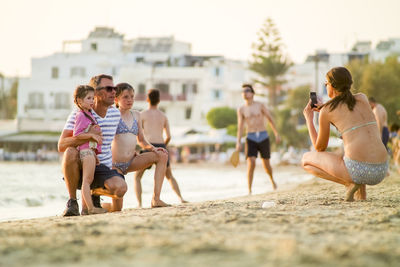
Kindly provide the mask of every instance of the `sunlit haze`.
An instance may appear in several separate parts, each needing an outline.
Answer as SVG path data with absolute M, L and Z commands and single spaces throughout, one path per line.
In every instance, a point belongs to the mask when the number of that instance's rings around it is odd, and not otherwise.
M 374 47 L 378 41 L 400 36 L 400 0 L 298 0 L 248 0 L 244 1 L 226 0 L 140 0 L 115 0 L 111 1 L 99 0 L 35 0 L 0 0 L 0 72 L 9 75 L 29 76 L 31 71 L 30 62 L 31 57 L 42 57 L 61 50 L 63 40 L 82 40 L 97 26 L 105 26 L 112 27 L 128 39 L 139 37 L 174 36 L 178 40 L 191 43 L 193 55 L 222 55 L 234 59 L 249 60 L 251 53 L 251 44 L 257 39 L 256 35 L 266 18 L 271 17 L 278 27 L 290 58 L 297 63 L 304 61 L 305 57 L 318 49 L 325 49 L 329 52 L 343 52 L 349 50 L 356 41 L 371 40 Z

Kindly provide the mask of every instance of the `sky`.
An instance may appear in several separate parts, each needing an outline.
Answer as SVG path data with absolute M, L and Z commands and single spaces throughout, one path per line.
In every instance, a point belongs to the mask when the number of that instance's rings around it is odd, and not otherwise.
M 318 49 L 324 49 L 331 53 L 348 51 L 356 41 L 371 40 L 374 46 L 380 41 L 390 38 L 400 38 L 400 0 L 228 0 L 80 0 L 0 0 L 0 72 L 8 76 L 29 76 L 31 71 L 31 57 L 42 57 L 61 51 L 63 40 L 83 40 L 97 26 L 105 26 L 112 27 L 127 38 L 145 37 L 174 36 L 176 40 L 192 43 L 192 53 L 198 55 L 222 55 L 232 59 L 249 60 L 252 52 L 252 45 L 257 39 L 257 33 L 267 18 L 271 18 L 279 29 L 286 52 L 293 62 L 300 63 L 304 61 L 307 55 L 314 53 Z

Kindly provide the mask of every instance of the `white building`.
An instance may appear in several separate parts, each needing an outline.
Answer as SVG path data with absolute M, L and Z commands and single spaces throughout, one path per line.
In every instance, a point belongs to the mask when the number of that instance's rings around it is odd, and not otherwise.
M 171 125 L 188 126 L 206 125 L 205 115 L 211 107 L 222 106 L 230 106 L 236 108 L 242 102 L 240 92 L 242 83 L 250 81 L 250 73 L 243 62 L 228 60 L 221 56 L 191 56 L 191 44 L 177 41 L 172 37 L 152 38 L 139 38 L 131 40 L 124 40 L 123 35 L 116 33 L 113 29 L 100 27 L 91 32 L 87 39 L 75 41 L 64 41 L 62 52 L 56 53 L 46 57 L 32 59 L 32 74 L 30 78 L 20 80 L 18 96 L 18 131 L 61 131 L 68 115 L 73 107 L 72 93 L 78 84 L 87 84 L 91 76 L 103 73 L 113 75 L 115 83 L 122 82 L 127 82 L 133 85 L 136 91 L 136 101 L 134 107 L 138 109 L 146 108 L 145 94 L 148 89 L 157 88 L 161 91 L 161 107 L 168 115 Z

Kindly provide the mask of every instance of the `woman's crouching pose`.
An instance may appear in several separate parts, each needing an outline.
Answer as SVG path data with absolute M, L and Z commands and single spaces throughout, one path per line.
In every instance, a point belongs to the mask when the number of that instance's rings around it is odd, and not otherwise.
M 330 70 L 326 76 L 326 85 L 328 96 L 332 99 L 324 104 L 320 105 L 316 108 L 311 108 L 311 100 L 304 109 L 303 113 L 305 117 L 311 140 L 316 152 L 308 152 L 304 154 L 302 161 L 302 165 L 305 170 L 319 177 L 342 184 L 347 187 L 346 201 L 353 201 L 356 192 L 356 199 L 366 199 L 366 184 L 373 185 L 380 183 L 386 175 L 388 170 L 388 165 L 387 152 L 382 142 L 376 122 L 367 98 L 364 94 L 357 94 L 353 95 L 350 90 L 353 81 L 350 73 L 345 67 L 337 67 Z M 328 145 L 330 129 L 330 124 L 333 124 L 339 131 L 344 143 L 344 157 L 330 152 L 325 151 Z M 314 111 L 319 111 L 319 129 L 317 134 L 313 121 Z

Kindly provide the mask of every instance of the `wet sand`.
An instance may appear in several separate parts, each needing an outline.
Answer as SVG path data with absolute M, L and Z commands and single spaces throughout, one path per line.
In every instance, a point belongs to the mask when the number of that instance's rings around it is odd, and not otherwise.
M 129 209 L 119 213 L 67 218 L 53 217 L 0 223 L 0 266 L 193 266 L 393 266 L 398 266 L 400 259 L 400 176 L 394 173 L 377 186 L 367 187 L 367 201 L 344 202 L 345 187 L 316 178 L 293 188 L 266 194 L 199 203 L 193 203 L 165 208 L 153 209 Z M 277 205 L 267 208 L 261 208 L 263 201 L 273 201 Z

